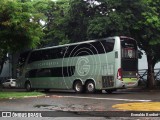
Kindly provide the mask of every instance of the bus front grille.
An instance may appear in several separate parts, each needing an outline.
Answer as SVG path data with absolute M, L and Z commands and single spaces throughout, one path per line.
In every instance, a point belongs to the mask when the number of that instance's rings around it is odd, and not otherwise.
M 114 86 L 114 77 L 112 76 L 102 76 L 102 86 L 103 88 L 112 87 Z

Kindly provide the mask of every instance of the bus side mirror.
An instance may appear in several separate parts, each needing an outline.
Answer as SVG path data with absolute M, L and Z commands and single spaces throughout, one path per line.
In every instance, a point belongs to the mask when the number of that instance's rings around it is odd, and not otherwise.
M 138 52 L 138 59 L 141 59 L 143 54 L 143 51 L 142 53 L 139 49 Z

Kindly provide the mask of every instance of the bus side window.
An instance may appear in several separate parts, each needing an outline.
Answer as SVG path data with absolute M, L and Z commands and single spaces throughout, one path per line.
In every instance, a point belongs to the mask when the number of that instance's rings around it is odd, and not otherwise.
M 44 50 L 40 51 L 38 51 L 37 58 L 37 60 L 35 61 L 41 60 L 45 60 L 45 57 L 46 55 Z M 38 57 L 42 56 L 41 57 L 41 58 Z
M 25 75 L 26 78 L 35 78 L 36 77 L 37 69 L 33 69 L 33 70 L 28 71 Z
M 64 55 L 63 50 L 63 48 L 57 48 L 58 54 L 57 53 L 58 58 L 63 58 L 63 53 Z
M 45 59 L 45 58 L 42 51 L 40 50 L 41 51 L 37 51 L 36 50 L 35 55 L 34 57 L 35 61 L 40 61 L 44 59 Z
M 68 46 L 64 47 L 59 48 L 61 49 L 60 54 L 60 58 L 65 58 L 67 56 L 68 52 Z
M 41 60 L 46 60 L 50 59 L 50 49 L 41 51 L 42 53 L 43 59 Z
M 28 62 L 29 63 L 35 62 L 34 61 L 34 53 L 33 51 L 30 55 Z
M 73 46 L 69 46 L 69 48 L 67 50 L 67 55 L 66 53 L 65 57 L 72 57 L 76 56 L 77 46 L 78 45 L 71 45 Z
M 105 47 L 106 53 L 113 51 L 114 47 L 115 40 L 113 39 L 108 39 L 110 40 L 103 41 L 103 43 Z
M 101 54 L 105 53 L 105 47 L 103 43 L 103 42 L 98 41 L 96 42 L 91 43 L 94 47 L 92 49 L 93 53 L 96 54 Z
M 90 54 L 93 55 L 98 54 L 99 51 L 96 45 L 98 44 L 94 43 L 90 43 L 89 50 L 90 50 Z
M 51 49 L 48 49 L 47 52 L 46 58 L 47 60 L 52 59 L 51 56 Z
M 38 69 L 36 73 L 36 77 L 51 77 L 51 69 L 49 68 L 41 68 L 43 69 Z
M 80 44 L 77 48 L 77 56 L 83 56 L 92 55 L 93 54 L 91 49 L 91 45 L 86 43 L 84 44 Z

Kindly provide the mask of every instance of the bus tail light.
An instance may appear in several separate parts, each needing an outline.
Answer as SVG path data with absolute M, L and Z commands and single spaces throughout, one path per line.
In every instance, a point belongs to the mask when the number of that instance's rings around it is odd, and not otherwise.
M 117 74 L 117 79 L 121 80 L 122 82 L 122 70 L 123 69 L 119 68 Z

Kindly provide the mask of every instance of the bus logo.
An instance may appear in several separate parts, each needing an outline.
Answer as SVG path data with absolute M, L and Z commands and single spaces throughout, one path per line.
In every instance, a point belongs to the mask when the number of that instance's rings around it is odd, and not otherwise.
M 11 112 L 2 112 L 2 117 L 12 117 Z
M 132 50 L 128 50 L 128 54 L 129 58 L 132 58 L 133 54 Z
M 78 75 L 82 76 L 86 76 L 89 72 L 90 68 L 90 65 L 86 65 L 90 62 L 89 61 L 86 57 L 80 57 L 77 62 L 77 66 L 76 64 L 77 67 L 77 71 Z

